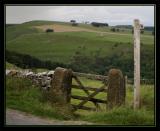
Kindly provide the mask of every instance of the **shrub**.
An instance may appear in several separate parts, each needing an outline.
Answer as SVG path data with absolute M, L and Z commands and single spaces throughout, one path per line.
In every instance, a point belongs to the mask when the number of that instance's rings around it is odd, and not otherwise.
M 77 21 L 75 20 L 70 20 L 71 24 L 73 22 L 74 23 Z
M 143 34 L 144 34 L 144 30 L 141 30 L 140 33 Z
M 117 27 L 116 31 L 119 32 L 120 31 Z
M 72 26 L 78 26 L 78 23 L 72 23 Z
M 55 31 L 52 29 L 46 29 L 46 33 L 53 32 Z
M 108 23 L 104 23 L 92 22 L 91 25 L 97 27 L 109 26 Z
M 109 29 L 113 32 L 115 32 L 117 30 L 114 28 Z

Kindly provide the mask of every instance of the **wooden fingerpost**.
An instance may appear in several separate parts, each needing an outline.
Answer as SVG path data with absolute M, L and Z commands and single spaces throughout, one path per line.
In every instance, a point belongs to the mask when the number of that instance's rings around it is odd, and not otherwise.
M 108 80 L 108 85 L 107 100 L 108 103 L 107 108 L 112 108 L 114 107 L 123 105 L 125 102 L 126 91 L 125 86 L 125 79 L 122 73 L 119 69 L 112 69 L 109 71 Z
M 135 19 L 134 22 L 134 109 L 136 109 L 140 107 L 140 31 L 141 27 L 140 23 L 138 19 Z
M 55 70 L 54 75 L 52 79 L 50 92 L 52 92 L 52 94 L 56 97 L 52 97 L 57 101 L 55 102 L 66 103 L 70 103 L 71 96 L 71 92 L 72 76 L 72 70 L 68 69 L 60 68 L 62 67 L 57 67 Z

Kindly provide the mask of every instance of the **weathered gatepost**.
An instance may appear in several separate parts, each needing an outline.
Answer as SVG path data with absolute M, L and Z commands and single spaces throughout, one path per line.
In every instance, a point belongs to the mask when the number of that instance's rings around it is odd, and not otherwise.
M 57 103 L 70 103 L 71 96 L 71 92 L 72 76 L 72 71 L 71 69 L 67 69 L 59 67 L 58 66 L 55 70 L 54 75 L 52 79 L 50 93 L 56 97 L 53 97 L 53 99 L 55 99 Z
M 107 108 L 111 108 L 123 105 L 124 104 L 125 104 L 126 89 L 125 88 L 125 79 L 121 71 L 122 70 L 116 69 L 112 69 L 109 71 L 108 78 L 108 86 L 107 99 L 108 105 L 107 103 Z

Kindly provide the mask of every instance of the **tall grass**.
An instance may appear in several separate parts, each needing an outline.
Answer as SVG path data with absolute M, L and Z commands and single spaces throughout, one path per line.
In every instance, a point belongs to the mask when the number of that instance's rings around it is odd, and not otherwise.
M 32 114 L 44 117 L 54 118 L 62 120 L 65 119 L 73 119 L 74 117 L 72 114 L 63 107 L 58 108 L 59 105 L 53 105 L 46 101 L 42 101 L 42 93 L 39 87 L 35 86 L 32 85 L 31 81 L 25 79 L 19 78 L 17 78 L 7 77 L 6 84 L 6 104 L 7 108 L 11 108 L 16 109 L 30 113 L 32 113 Z M 62 110 L 59 110 L 60 109 Z
M 99 123 L 99 124 L 101 123 L 109 125 L 154 125 L 154 116 L 153 114 L 149 115 L 147 111 L 144 109 L 136 110 L 135 112 L 132 108 L 126 107 L 120 107 L 118 108 L 117 108 L 110 110 L 106 112 L 99 112 L 86 115 L 81 118 L 82 119 L 87 121 Z
M 66 120 L 70 119 L 75 120 L 83 120 L 91 122 L 94 122 L 95 124 L 116 125 L 154 125 L 154 89 L 152 85 L 143 85 L 141 88 L 141 108 L 138 110 L 134 111 L 133 108 L 133 90 L 132 85 L 128 85 L 127 87 L 126 102 L 125 106 L 115 108 L 111 110 L 107 109 L 107 111 L 105 103 L 100 105 L 103 110 L 98 112 L 86 111 L 82 110 L 78 110 L 74 113 L 69 110 L 67 106 L 64 106 L 60 104 L 54 104 L 46 99 L 45 101 L 44 97 L 42 93 L 45 93 L 40 90 L 40 87 L 34 86 L 32 85 L 31 81 L 25 79 L 9 77 L 7 75 L 6 84 L 6 102 L 7 108 L 11 108 L 16 109 L 30 113 L 31 113 L 38 116 L 58 119 L 61 120 Z M 95 88 L 100 86 L 102 84 L 99 82 L 91 80 L 87 80 L 83 78 L 81 78 L 82 81 L 84 85 L 91 86 L 95 85 Z M 76 89 L 72 89 L 72 94 L 77 95 L 86 96 L 86 95 L 82 90 Z M 95 98 L 106 99 L 107 93 L 102 93 L 95 97 Z M 79 101 L 81 100 L 71 99 L 71 103 L 76 105 L 81 102 Z M 94 104 L 90 102 L 86 102 L 85 106 L 94 107 Z

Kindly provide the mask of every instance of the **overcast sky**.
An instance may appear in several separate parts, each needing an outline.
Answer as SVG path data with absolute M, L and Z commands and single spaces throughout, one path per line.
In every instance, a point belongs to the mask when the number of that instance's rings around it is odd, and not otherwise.
M 78 22 L 82 22 L 86 21 L 93 22 L 93 21 L 98 22 L 104 22 L 110 24 L 108 25 L 128 24 L 132 25 L 133 23 L 133 19 L 140 19 L 141 23 L 145 26 L 153 26 L 154 24 L 154 6 L 6 6 L 6 23 L 22 23 L 27 21 L 36 20 L 43 20 L 60 21 L 64 21 L 68 22 L 72 19 L 76 20 Z

